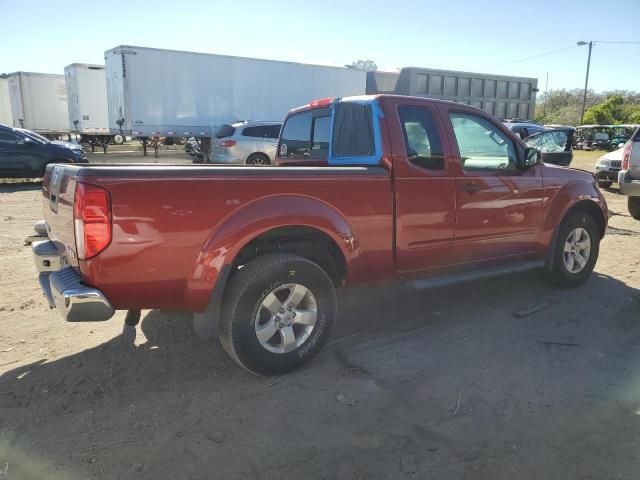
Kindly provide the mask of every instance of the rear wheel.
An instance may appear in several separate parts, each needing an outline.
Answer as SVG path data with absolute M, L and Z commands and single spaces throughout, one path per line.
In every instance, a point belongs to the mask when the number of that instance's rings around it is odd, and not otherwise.
M 577 211 L 568 215 L 560 225 L 554 248 L 554 253 L 552 269 L 548 273 L 548 277 L 551 282 L 562 287 L 575 287 L 587 280 L 594 268 L 598 257 L 599 251 L 600 234 L 598 226 L 593 218 L 588 213 Z
M 634 219 L 639 220 L 640 220 L 640 197 L 628 197 L 628 210 L 630 214 Z
M 271 163 L 269 158 L 267 155 L 260 153 L 255 153 L 251 155 L 247 159 L 246 163 L 250 165 L 270 165 Z
M 124 136 L 118 134 L 113 137 L 113 143 L 117 145 L 120 145 L 124 143 Z
M 312 359 L 326 342 L 335 321 L 337 306 L 335 290 L 331 280 L 320 266 L 304 258 L 293 254 L 275 253 L 261 256 L 249 262 L 234 275 L 227 287 L 218 329 L 220 342 L 229 355 L 240 365 L 252 373 L 268 375 L 283 373 L 298 368 Z

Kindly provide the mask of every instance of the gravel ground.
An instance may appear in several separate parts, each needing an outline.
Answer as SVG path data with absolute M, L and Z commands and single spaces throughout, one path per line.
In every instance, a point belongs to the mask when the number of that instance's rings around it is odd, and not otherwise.
M 395 478 L 482 479 L 601 479 L 638 478 L 640 449 L 640 241 L 640 223 L 627 216 L 626 201 L 614 188 L 605 192 L 612 215 L 595 273 L 585 285 L 573 290 L 556 290 L 531 273 L 419 292 L 400 284 L 353 289 L 341 298 L 340 323 L 329 344 L 310 366 L 281 378 L 255 378 L 236 366 L 215 343 L 201 343 L 191 332 L 188 314 L 147 310 L 135 331 L 123 330 L 124 313 L 100 324 L 66 324 L 48 309 L 39 290 L 30 250 L 21 243 L 41 214 L 39 183 L 0 184 L 0 411 L 0 479 L 167 478 L 260 478 L 391 479 Z M 577 152 L 575 166 L 592 169 L 595 156 Z M 185 156 L 161 151 L 160 162 L 189 161 Z M 139 155 L 107 155 L 109 161 L 140 160 Z

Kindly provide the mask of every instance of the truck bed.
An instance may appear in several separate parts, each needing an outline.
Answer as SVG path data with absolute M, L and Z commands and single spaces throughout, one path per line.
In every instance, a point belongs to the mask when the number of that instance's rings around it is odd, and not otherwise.
M 50 238 L 68 252 L 67 261 L 80 271 L 83 282 L 104 292 L 116 309 L 139 308 L 186 309 L 199 312 L 204 309 L 216 278 L 223 266 L 219 264 L 225 251 L 241 248 L 262 232 L 291 225 L 305 226 L 339 232 L 336 237 L 350 254 L 349 280 L 382 278 L 393 272 L 393 200 L 390 171 L 379 167 L 269 167 L 133 164 L 90 164 L 85 166 L 67 165 L 49 166 L 43 182 L 44 207 Z M 78 181 L 103 187 L 110 192 L 112 217 L 112 240 L 106 250 L 87 260 L 78 260 L 73 232 L 73 204 L 75 188 Z

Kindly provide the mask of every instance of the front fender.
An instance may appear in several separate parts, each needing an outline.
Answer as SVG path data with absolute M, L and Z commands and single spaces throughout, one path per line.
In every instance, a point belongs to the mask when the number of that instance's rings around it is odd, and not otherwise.
M 548 207 L 545 210 L 545 216 L 543 220 L 543 227 L 541 235 L 540 244 L 539 255 L 546 260 L 549 268 L 551 268 L 554 250 L 553 250 L 559 226 L 569 211 L 580 204 L 588 203 L 584 206 L 595 212 L 597 210 L 601 215 L 602 225 L 606 228 L 608 217 L 608 211 L 605 199 L 597 187 L 591 182 L 584 180 L 577 180 L 560 186 L 558 191 L 550 198 Z
M 607 208 L 606 201 L 597 187 L 593 184 L 587 181 L 575 181 L 562 186 L 550 200 L 550 204 L 546 211 L 546 217 L 544 221 L 544 231 L 553 231 L 560 223 L 569 211 L 577 204 L 584 201 L 590 201 L 597 205 L 602 215 L 602 219 L 606 227 L 607 220 Z
M 302 226 L 317 229 L 331 238 L 341 251 L 348 263 L 359 255 L 359 243 L 345 216 L 332 206 L 313 197 L 287 194 L 260 198 L 240 207 L 219 222 L 203 244 L 188 281 L 187 294 L 187 304 L 196 312 L 204 311 L 212 291 L 225 265 L 231 265 L 239 252 L 250 242 L 262 234 L 279 227 Z

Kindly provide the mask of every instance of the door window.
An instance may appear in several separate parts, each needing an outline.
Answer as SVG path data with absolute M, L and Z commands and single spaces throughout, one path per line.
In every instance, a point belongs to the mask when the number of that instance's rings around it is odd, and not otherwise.
M 255 126 L 251 127 L 247 127 L 243 130 L 242 134 L 243 136 L 260 138 L 265 137 L 266 129 L 266 127 L 262 126 Z
M 279 135 L 280 131 L 280 125 L 263 125 L 259 126 L 246 127 L 241 134 L 244 136 L 259 138 L 277 139 Z
M 427 109 L 417 106 L 404 105 L 398 107 L 398 111 L 403 134 L 407 158 L 412 163 L 422 168 L 430 170 L 443 170 L 445 165 L 440 138 L 438 131 L 431 112 Z
M 511 139 L 488 120 L 475 115 L 451 112 L 449 115 L 457 143 L 462 165 L 465 170 L 518 170 L 518 165 L 515 147 Z
M 551 131 L 549 132 L 541 133 L 531 136 L 525 141 L 528 146 L 536 148 L 543 153 L 557 153 L 565 151 L 568 142 L 568 138 L 566 133 L 562 131 Z
M 19 143 L 22 139 L 21 137 L 10 131 L 0 131 L 0 145 L 6 146 L 9 145 L 14 145 Z

